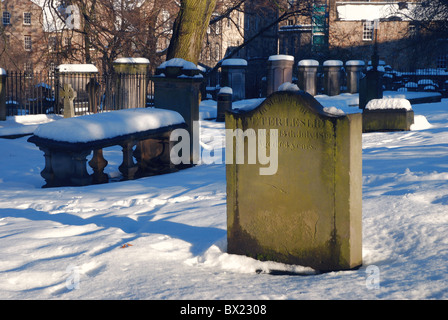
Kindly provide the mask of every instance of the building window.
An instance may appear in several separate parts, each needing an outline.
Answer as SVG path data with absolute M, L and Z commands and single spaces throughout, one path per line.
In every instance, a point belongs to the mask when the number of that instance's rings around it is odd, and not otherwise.
M 31 25 L 31 13 L 29 12 L 24 12 L 23 15 L 23 24 L 26 25 Z
M 29 35 L 25 35 L 24 38 L 24 49 L 27 51 L 31 51 L 32 49 L 32 43 L 31 36 Z
M 437 68 L 441 68 L 446 69 L 447 67 L 447 55 L 442 55 L 438 57 L 437 62 Z
M 5 11 L 4 10 L 2 18 L 3 24 L 4 25 L 10 25 L 10 20 L 11 16 L 9 12 Z
M 373 40 L 374 28 L 374 21 L 367 21 L 363 22 L 363 40 L 366 41 L 371 41 Z
M 24 71 L 25 75 L 29 77 L 30 76 L 32 76 L 33 70 L 33 66 L 31 62 L 25 62 L 24 65 Z

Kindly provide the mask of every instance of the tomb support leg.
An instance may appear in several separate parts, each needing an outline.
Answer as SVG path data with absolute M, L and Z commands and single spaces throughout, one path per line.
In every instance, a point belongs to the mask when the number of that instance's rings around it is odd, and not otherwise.
M 135 141 L 131 140 L 132 141 L 127 141 L 122 144 L 121 144 L 123 155 L 123 161 L 121 165 L 120 164 L 119 169 L 123 176 L 123 180 L 133 180 L 138 169 L 138 166 L 134 163 L 133 156 L 133 148 L 136 143 Z

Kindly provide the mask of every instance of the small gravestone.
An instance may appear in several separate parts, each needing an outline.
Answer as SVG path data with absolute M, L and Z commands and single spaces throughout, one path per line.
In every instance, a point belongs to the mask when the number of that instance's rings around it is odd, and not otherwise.
M 73 117 L 75 116 L 73 100 L 75 99 L 77 95 L 76 91 L 74 91 L 70 83 L 65 83 L 60 91 L 59 95 L 63 101 L 64 114 L 64 118 L 68 118 Z
M 258 259 L 308 266 L 321 271 L 352 269 L 362 265 L 362 114 L 340 115 L 323 108 L 311 95 L 302 91 L 275 92 L 253 110 L 233 110 L 226 113 L 226 160 L 228 253 L 246 255 Z
M 407 99 L 395 98 L 384 98 L 382 99 L 373 99 L 368 102 L 363 112 L 363 132 L 402 131 L 409 131 L 413 123 L 414 125 L 414 113 L 411 104 Z

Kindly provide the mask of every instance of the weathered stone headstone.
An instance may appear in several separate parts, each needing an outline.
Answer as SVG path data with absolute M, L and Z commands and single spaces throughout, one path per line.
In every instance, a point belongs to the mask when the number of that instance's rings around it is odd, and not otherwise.
M 310 95 L 302 91 L 294 92 L 275 92 L 255 109 L 249 111 L 233 110 L 226 113 L 226 156 L 228 253 L 250 256 L 262 260 L 269 260 L 312 267 L 317 270 L 341 270 L 359 267 L 362 263 L 362 118 L 361 114 L 339 115 L 330 114 Z M 277 170 L 265 173 L 266 155 L 274 155 L 278 155 Z M 241 142 L 231 132 L 241 132 L 235 135 L 241 139 L 246 135 L 244 163 L 236 150 Z M 245 154 L 250 151 L 258 153 L 259 160 L 254 164 L 252 154 Z
M 199 120 L 199 110 L 201 85 L 203 81 L 203 76 L 199 74 L 199 70 L 195 64 L 178 58 L 174 58 L 164 63 L 158 67 L 157 75 L 151 78 L 154 82 L 154 103 L 156 108 L 168 109 L 178 112 L 184 119 L 187 126 L 187 130 L 190 136 L 190 164 L 196 164 L 199 159 L 199 139 L 198 128 L 195 127 Z
M 317 71 L 320 63 L 316 60 L 310 59 L 305 59 L 298 62 L 298 85 L 300 89 L 314 96 L 318 93 L 317 86 Z
M 221 88 L 217 96 L 217 113 L 216 122 L 224 122 L 225 120 L 225 112 L 226 110 L 230 110 L 232 107 L 232 100 L 233 92 L 231 88 L 229 87 L 224 87 L 222 88 Z
M 75 116 L 73 100 L 77 97 L 77 94 L 69 83 L 65 83 L 61 89 L 60 90 L 59 95 L 60 97 L 63 101 L 64 114 L 64 118 L 68 118 L 73 117 Z

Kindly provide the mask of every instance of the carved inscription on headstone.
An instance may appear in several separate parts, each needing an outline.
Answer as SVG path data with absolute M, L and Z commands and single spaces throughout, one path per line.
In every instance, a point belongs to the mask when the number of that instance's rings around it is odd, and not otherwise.
M 336 116 L 325 113 L 322 106 L 308 93 L 278 92 L 268 97 L 257 109 L 247 112 L 227 112 L 226 117 L 226 129 L 253 129 L 254 133 L 278 129 L 278 141 L 271 145 L 269 139 L 257 139 L 266 142 L 268 155 L 272 148 L 278 149 L 278 169 L 274 175 L 259 175 L 258 165 L 246 164 L 227 163 L 227 192 L 228 248 L 229 253 L 243 254 L 262 260 L 272 260 L 288 263 L 309 266 L 319 270 L 337 270 L 354 268 L 361 264 L 362 164 L 361 146 L 362 122 L 361 115 Z

